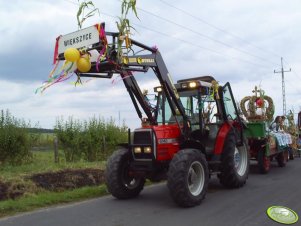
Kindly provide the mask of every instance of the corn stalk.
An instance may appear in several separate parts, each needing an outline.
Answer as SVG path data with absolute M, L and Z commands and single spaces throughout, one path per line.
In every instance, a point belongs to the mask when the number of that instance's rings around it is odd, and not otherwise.
M 81 29 L 84 21 L 89 18 L 95 15 L 95 12 L 98 12 L 99 15 L 99 9 L 95 7 L 92 1 L 87 1 L 89 2 L 84 1 L 80 3 L 80 1 L 78 0 L 79 4 L 79 6 L 77 14 L 78 29 Z M 86 9 L 91 11 L 85 12 Z
M 123 54 L 122 47 L 125 41 L 125 46 L 128 52 L 131 47 L 131 45 L 129 37 L 131 33 L 130 30 L 132 29 L 136 30 L 131 26 L 130 21 L 127 17 L 130 10 L 132 10 L 137 18 L 139 19 L 136 8 L 136 0 L 123 0 L 121 6 L 121 17 L 117 17 L 119 18 L 119 21 L 116 21 L 117 27 L 119 32 L 118 47 L 118 51 L 117 49 L 119 59 L 121 58 Z

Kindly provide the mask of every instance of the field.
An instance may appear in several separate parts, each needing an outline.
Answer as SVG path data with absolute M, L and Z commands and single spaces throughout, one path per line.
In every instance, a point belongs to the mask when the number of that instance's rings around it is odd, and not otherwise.
M 99 117 L 95 117 L 82 121 L 77 120 L 70 116 L 66 121 L 62 118 L 58 119 L 53 130 L 36 128 L 32 128 L 30 124 L 21 119 L 16 118 L 10 114 L 9 110 L 0 110 L 0 217 L 34 209 L 40 207 L 61 203 L 79 200 L 99 196 L 106 193 L 104 182 L 104 172 L 106 159 L 116 148 L 118 144 L 126 142 L 128 134 L 126 125 L 116 126 L 112 118 L 108 120 Z
M 0 217 L 20 212 L 27 211 L 40 207 L 80 200 L 100 196 L 107 192 L 103 183 L 103 171 L 106 163 L 101 161 L 95 162 L 80 161 L 71 163 L 65 161 L 63 152 L 59 150 L 59 163 L 54 163 L 54 155 L 53 151 L 32 151 L 33 157 L 33 162 L 16 166 L 8 165 L 0 166 Z

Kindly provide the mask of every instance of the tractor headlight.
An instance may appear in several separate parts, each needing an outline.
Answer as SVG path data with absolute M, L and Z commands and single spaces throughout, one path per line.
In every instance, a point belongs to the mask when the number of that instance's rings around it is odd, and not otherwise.
M 162 87 L 156 87 L 155 86 L 154 91 L 158 93 L 161 92 L 162 92 Z
M 134 153 L 137 154 L 142 152 L 141 147 L 135 147 L 134 149 Z
M 190 82 L 189 84 L 189 88 L 195 88 L 197 85 L 197 83 L 195 82 Z
M 152 151 L 151 147 L 144 147 L 143 152 L 144 150 L 144 153 L 148 154 L 152 152 Z

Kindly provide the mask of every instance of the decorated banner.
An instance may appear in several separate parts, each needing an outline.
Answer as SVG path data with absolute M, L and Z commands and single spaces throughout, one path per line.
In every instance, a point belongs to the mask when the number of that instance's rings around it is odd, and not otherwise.
M 86 73 L 90 71 L 93 62 L 95 63 L 98 71 L 98 66 L 99 62 L 105 60 L 106 58 L 107 42 L 104 29 L 102 24 L 97 24 L 87 28 L 61 36 L 56 39 L 53 61 L 54 67 L 48 76 L 48 80 L 43 83 L 43 85 L 36 90 L 36 94 L 38 91 L 42 92 L 49 87 L 56 83 L 64 81 L 68 79 L 74 75 L 78 73 Z M 101 43 L 102 42 L 103 46 L 99 49 L 92 49 L 92 45 Z
M 98 24 L 82 29 L 82 23 L 92 16 L 99 10 L 95 8 L 93 2 L 83 0 L 79 5 L 77 16 L 78 26 L 79 30 L 65 35 L 61 35 L 56 38 L 53 60 L 54 67 L 48 76 L 48 80 L 44 82 L 42 86 L 37 89 L 36 92 L 42 92 L 46 89 L 54 84 L 64 81 L 70 78 L 74 75 L 77 75 L 77 80 L 75 84 L 82 83 L 80 76 L 81 73 L 89 73 L 93 66 L 93 70 L 99 72 L 99 66 L 102 61 L 110 61 L 110 63 L 114 64 L 114 62 L 110 60 L 107 52 L 108 48 L 108 44 L 104 28 L 104 24 Z M 119 17 L 119 21 L 116 22 L 118 30 L 117 53 L 117 61 L 121 59 L 123 55 L 128 53 L 131 47 L 130 38 L 129 39 L 131 26 L 127 14 L 131 8 L 137 17 L 136 7 L 136 0 L 122 0 L 122 8 L 121 17 Z

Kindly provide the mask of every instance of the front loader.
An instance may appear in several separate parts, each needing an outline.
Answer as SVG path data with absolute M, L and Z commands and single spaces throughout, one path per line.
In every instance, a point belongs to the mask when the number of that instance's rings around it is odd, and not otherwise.
M 125 48 L 122 56 L 118 55 L 118 44 L 120 40 L 119 33 L 105 32 L 105 39 L 101 38 L 90 46 L 86 51 L 95 50 L 99 52 L 106 46 L 105 55 L 100 62 L 92 64 L 91 70 L 87 73 L 77 73 L 81 77 L 111 78 L 115 74 L 120 75 L 141 121 L 141 127 L 128 132 L 128 143 L 120 144 L 118 148 L 107 161 L 105 176 L 108 191 L 115 197 L 119 199 L 128 199 L 138 196 L 144 186 L 146 178 L 152 181 L 167 180 L 167 186 L 174 201 L 181 206 L 188 207 L 200 204 L 206 194 L 210 175 L 216 174 L 223 185 L 230 188 L 237 188 L 243 186 L 246 182 L 249 170 L 249 157 L 243 134 L 243 124 L 239 116 L 229 82 L 221 87 L 211 75 L 180 80 L 175 84 L 173 82 L 159 50 L 145 45 L 129 38 L 130 48 Z M 136 73 L 145 73 L 152 70 L 160 83 L 160 87 L 156 87 L 157 97 L 157 104 L 153 106 L 148 102 L 135 79 Z M 58 56 L 63 59 L 62 53 Z

